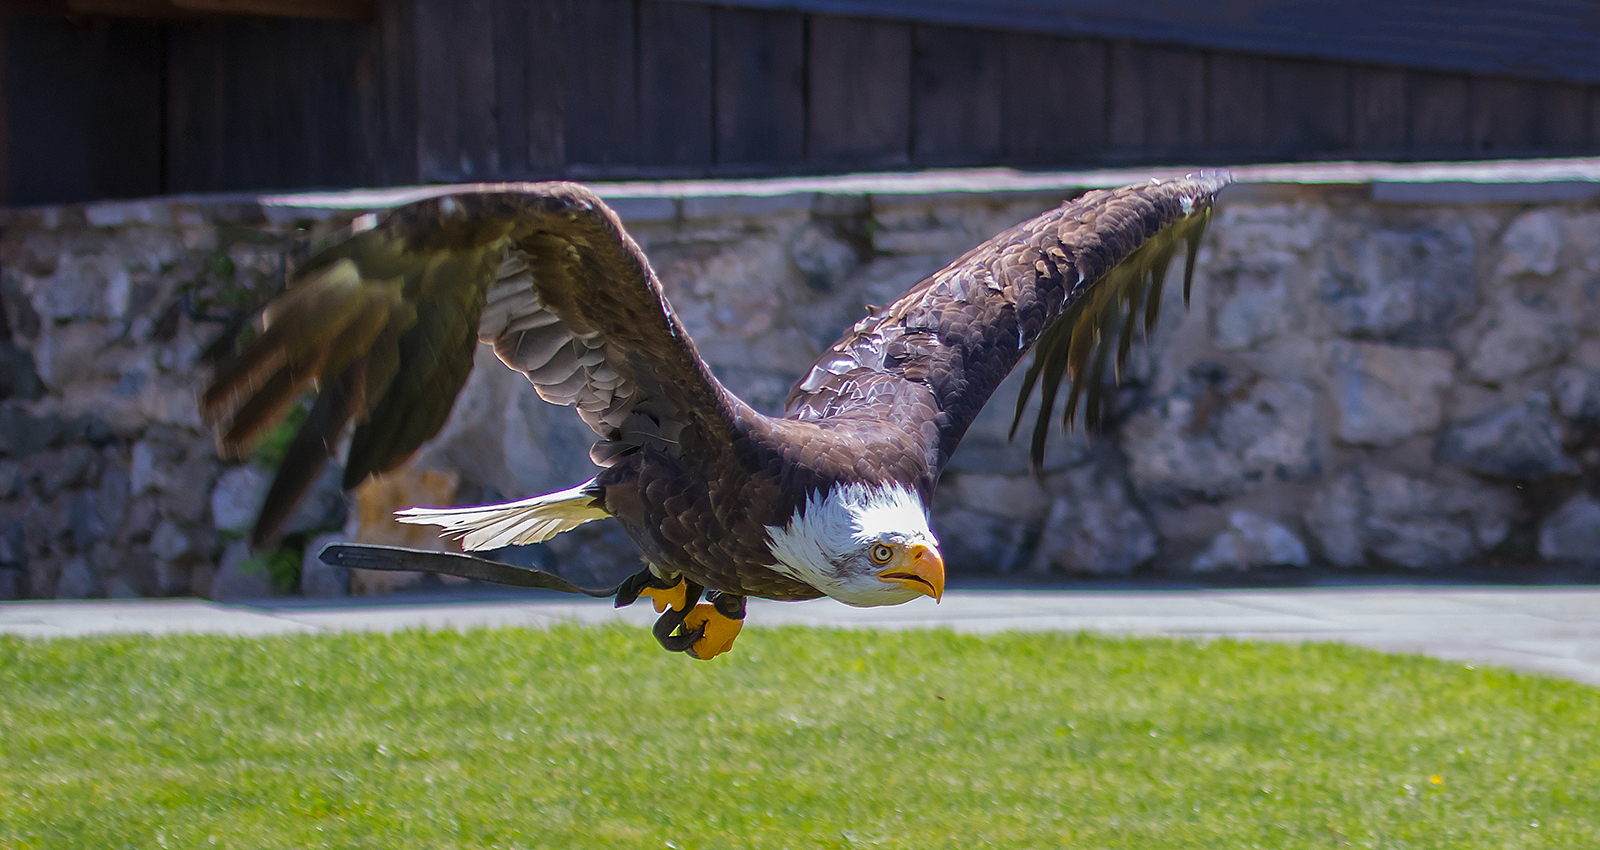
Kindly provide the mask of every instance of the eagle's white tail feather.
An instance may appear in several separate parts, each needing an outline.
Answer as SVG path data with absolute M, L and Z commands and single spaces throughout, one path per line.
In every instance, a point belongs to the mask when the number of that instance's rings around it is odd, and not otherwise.
M 592 480 L 570 489 L 513 502 L 480 506 L 441 508 L 416 507 L 396 512 L 399 522 L 441 526 L 441 535 L 460 539 L 465 549 L 471 551 L 541 542 L 586 522 L 608 516 L 607 512 L 593 504 L 596 494 Z

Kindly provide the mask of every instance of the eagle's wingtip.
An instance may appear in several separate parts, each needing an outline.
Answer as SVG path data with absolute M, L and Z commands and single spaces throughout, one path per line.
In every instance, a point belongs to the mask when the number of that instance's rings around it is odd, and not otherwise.
M 1206 169 L 1186 175 L 1186 179 L 1193 180 L 1199 183 L 1204 190 L 1211 193 L 1215 193 L 1234 181 L 1234 176 L 1232 172 L 1226 169 Z

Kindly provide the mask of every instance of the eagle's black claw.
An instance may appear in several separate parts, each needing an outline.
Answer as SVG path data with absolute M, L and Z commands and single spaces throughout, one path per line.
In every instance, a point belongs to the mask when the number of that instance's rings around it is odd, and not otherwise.
M 708 602 L 694 607 L 685 615 L 685 628 L 701 636 L 685 652 L 698 660 L 709 660 L 728 651 L 741 630 L 745 614 L 745 597 L 713 591 L 707 595 Z
M 687 631 L 680 631 L 688 612 L 669 608 L 658 619 L 652 629 L 652 633 L 664 649 L 674 652 L 684 652 L 694 645 L 704 634 L 704 626 Z
M 660 616 L 652 627 L 652 633 L 660 645 L 668 651 L 695 654 L 693 647 L 706 635 L 707 625 L 704 618 L 696 615 L 697 609 L 709 606 L 697 605 L 705 588 L 680 576 L 676 581 L 663 580 L 647 568 L 621 584 L 616 592 L 616 606 L 621 607 L 632 603 L 642 596 L 649 596 Z M 687 617 L 696 617 L 696 622 L 690 626 L 685 623 Z

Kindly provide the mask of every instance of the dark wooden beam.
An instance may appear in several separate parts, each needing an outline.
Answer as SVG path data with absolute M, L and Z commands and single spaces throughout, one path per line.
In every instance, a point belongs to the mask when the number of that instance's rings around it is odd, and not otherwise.
M 798 15 L 730 8 L 717 10 L 714 19 L 716 156 L 718 165 L 738 167 L 756 164 L 792 166 L 803 160 L 805 137 L 805 19 Z
M 1200 51 L 1130 42 L 1112 42 L 1109 54 L 1109 92 L 1108 141 L 1111 155 L 1123 159 L 1191 159 L 1205 149 L 1207 117 L 1207 56 Z
M 910 164 L 912 35 L 911 25 L 867 19 L 815 16 L 809 22 L 807 157 L 814 164 L 823 169 L 904 167 Z
M 640 157 L 637 20 L 634 0 L 574 0 L 566 6 L 567 67 L 563 95 L 564 108 L 563 139 L 565 162 L 569 174 L 583 178 L 637 167 Z
M 1012 163 L 1034 165 L 1091 161 L 1105 153 L 1107 142 L 1107 47 L 1104 42 L 1087 39 L 1072 39 L 1021 33 L 1005 33 L 1005 80 L 1029 80 L 1029 85 L 1002 85 L 1002 120 L 1006 160 Z
M 25 0 L 24 5 L 29 13 L 90 15 L 95 16 L 169 19 L 188 18 L 218 14 L 308 18 L 370 21 L 375 17 L 376 0 Z
M 1600 83 L 1600 20 L 1590 0 L 1475 0 L 1469 3 L 1434 0 L 1342 0 L 1333 3 L 1302 0 L 1211 0 L 1207 2 L 1129 2 L 1125 0 L 690 0 L 722 6 L 741 6 L 827 15 L 1175 45 L 1248 54 L 1422 68 L 1441 71 Z
M 714 160 L 713 68 L 714 52 L 711 9 L 679 3 L 641 3 L 638 12 L 638 52 L 640 164 L 647 167 L 703 168 Z
M 932 166 L 984 164 L 996 162 L 1003 154 L 1002 100 L 1003 96 L 1006 40 L 1003 34 L 985 30 L 921 25 L 914 32 L 912 67 L 912 157 L 915 164 Z
M 6 72 L 8 53 L 7 49 L 9 22 L 6 15 L 0 13 L 0 205 L 9 205 L 13 203 L 11 180 L 12 169 L 10 137 L 11 133 L 9 117 L 10 105 L 9 76 Z

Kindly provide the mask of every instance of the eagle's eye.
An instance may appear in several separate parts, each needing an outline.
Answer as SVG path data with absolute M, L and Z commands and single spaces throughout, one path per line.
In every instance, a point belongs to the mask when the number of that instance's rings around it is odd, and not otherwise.
M 873 562 L 880 565 L 886 564 L 893 558 L 894 552 L 892 547 L 883 543 L 877 543 L 872 548 L 870 552 L 870 556 Z

